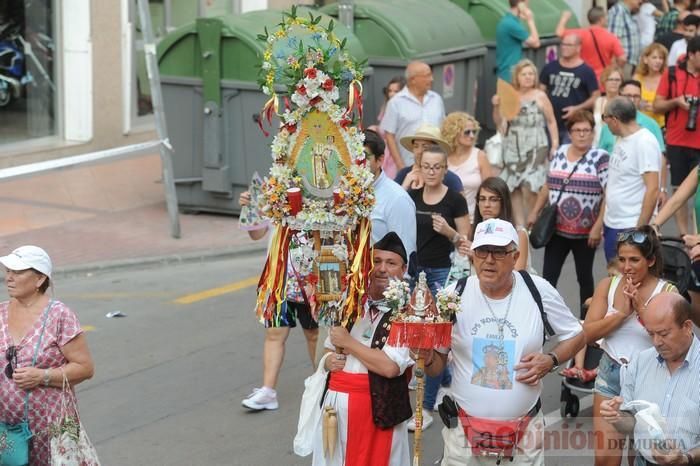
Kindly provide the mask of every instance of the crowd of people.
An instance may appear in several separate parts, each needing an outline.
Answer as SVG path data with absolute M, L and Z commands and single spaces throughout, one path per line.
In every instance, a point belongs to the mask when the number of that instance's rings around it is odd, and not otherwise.
M 376 205 L 372 217 L 375 267 L 371 275 L 365 316 L 350 329 L 335 328 L 321 338 L 310 315 L 303 261 L 295 256 L 294 248 L 303 249 L 308 239 L 295 237 L 290 254 L 295 271 L 288 271 L 288 295 L 283 328 L 266 328 L 262 386 L 241 402 L 251 410 L 277 409 L 275 388 L 288 332 L 298 318 L 304 328 L 313 362 L 317 337 L 329 353 L 321 364 L 330 373 L 327 402 L 338 408 L 340 448 L 331 459 L 316 451 L 313 465 L 369 464 L 367 455 L 383 458 L 370 464 L 408 465 L 407 433 L 417 423 L 408 403 L 408 370 L 417 354 L 385 345 L 386 317 L 369 302 L 380 299 L 390 277 L 416 278 L 423 271 L 432 292 L 448 285 L 453 269 L 466 261 L 469 279 L 461 285 L 463 308 L 453 327 L 452 348 L 424 352 L 427 380 L 421 415 L 423 429 L 430 427 L 437 407 L 445 424 L 443 465 L 490 464 L 507 457 L 515 464 L 544 464 L 544 453 L 538 445 L 517 448 L 520 440 L 543 430 L 540 397 L 543 377 L 554 371 L 586 382 L 595 379 L 594 428 L 606 440 L 596 445 L 595 465 L 621 465 L 623 439 L 629 436 L 632 409 L 624 404 L 637 398 L 658 404 L 668 423 L 669 443 L 653 450 L 658 464 L 700 464 L 700 392 L 689 389 L 700 380 L 698 344 L 692 330 L 700 321 L 700 285 L 694 276 L 686 290 L 665 279 L 659 228 L 673 216 L 691 261 L 700 265 L 700 240 L 694 215 L 688 204 L 697 191 L 700 132 L 696 129 L 700 84 L 700 7 L 689 0 L 662 0 L 660 7 L 643 0 L 618 0 L 607 9 L 597 5 L 588 10 L 589 27 L 566 29 L 570 13 L 563 13 L 555 31 L 561 39 L 558 56 L 541 68 L 523 56 L 523 48 L 541 45 L 534 15 L 526 0 L 509 0 L 510 6 L 496 30 L 496 75 L 511 84 L 520 106 L 514 117 L 504 110 L 501 94 L 491 97 L 493 124 L 502 137 L 502 164 L 494 165 L 477 145 L 481 129 L 489 124 L 461 110 L 446 114 L 442 97 L 432 89 L 431 66 L 416 60 L 387 84 L 378 122 L 364 131 L 366 156 L 375 179 Z M 547 206 L 556 206 L 555 230 L 545 245 L 543 267 L 533 266 L 529 233 Z M 555 288 L 570 252 L 573 256 L 579 291 L 578 311 L 572 312 Z M 585 345 L 601 347 L 603 354 L 597 371 L 582 368 Z M 597 249 L 602 246 L 610 275 L 596 285 L 593 271 Z M 506 429 L 504 445 L 482 444 L 473 432 Z M 549 354 L 543 351 L 544 340 L 557 339 Z M 251 231 L 252 239 L 263 238 L 265 231 Z M 624 384 L 619 373 L 628 366 Z M 349 435 L 349 429 L 362 429 L 360 434 Z M 570 358 L 572 367 L 558 367 Z M 250 202 L 245 192 L 240 203 Z

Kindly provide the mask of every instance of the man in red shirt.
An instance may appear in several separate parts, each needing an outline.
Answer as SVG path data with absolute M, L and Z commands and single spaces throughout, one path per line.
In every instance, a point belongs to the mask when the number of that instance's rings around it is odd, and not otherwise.
M 626 61 L 626 57 L 618 37 L 607 30 L 607 14 L 604 8 L 595 6 L 588 11 L 587 17 L 590 24 L 589 28 L 571 29 L 566 29 L 565 25 L 573 14 L 567 10 L 563 11 L 555 32 L 560 39 L 572 32 L 581 38 L 581 57 L 594 71 L 599 81 L 604 68 L 612 64 L 623 67 Z
M 679 61 L 678 65 L 667 69 L 661 77 L 653 105 L 654 113 L 666 113 L 666 128 L 667 158 L 670 165 L 671 185 L 675 190 L 683 181 L 700 160 L 700 132 L 690 120 L 690 110 L 694 105 L 696 115 L 700 97 L 700 36 L 696 36 L 688 41 L 686 59 Z M 687 233 L 688 211 L 687 207 L 679 209 L 676 215 L 679 233 L 683 234 Z

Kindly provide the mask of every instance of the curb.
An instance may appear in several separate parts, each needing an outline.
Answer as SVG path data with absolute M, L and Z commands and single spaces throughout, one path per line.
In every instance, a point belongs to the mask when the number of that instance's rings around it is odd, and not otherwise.
M 234 246 L 222 249 L 194 251 L 157 256 L 111 260 L 56 268 L 53 275 L 57 276 L 66 277 L 131 269 L 136 268 L 152 268 L 161 266 L 213 261 L 223 259 L 227 259 L 267 252 L 267 247 L 255 244 Z

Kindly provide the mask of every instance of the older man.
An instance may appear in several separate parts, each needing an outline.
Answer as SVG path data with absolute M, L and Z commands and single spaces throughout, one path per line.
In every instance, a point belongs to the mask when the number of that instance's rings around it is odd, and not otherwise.
M 389 100 L 381 124 L 381 128 L 385 133 L 387 143 L 391 155 L 398 169 L 414 163 L 414 155 L 410 150 L 400 147 L 398 142 L 402 137 L 413 134 L 420 125 L 424 123 L 439 127 L 445 116 L 444 104 L 441 96 L 432 90 L 433 76 L 430 66 L 423 62 L 415 61 L 408 64 L 405 72 L 407 84 L 402 90 Z
M 503 464 L 544 464 L 543 448 L 531 438 L 521 443 L 525 437 L 541 433 L 543 426 L 540 397 L 542 390 L 541 379 L 558 367 L 560 361 L 568 360 L 585 344 L 581 326 L 556 290 L 542 278 L 513 271 L 519 255 L 517 233 L 511 223 L 498 219 L 490 219 L 477 225 L 472 248 L 476 276 L 472 275 L 466 282 L 462 294 L 463 312 L 459 313 L 452 332 L 453 378 L 451 389 L 458 408 L 451 413 L 442 406 L 441 417 L 450 419 L 450 426 L 443 428 L 444 452 L 443 466 L 497 464 L 505 459 L 514 460 Z M 448 350 L 425 352 L 427 375 L 436 375 L 446 366 Z M 491 432 L 506 436 L 517 448 L 510 448 L 506 445 L 490 447 L 481 441 Z M 560 342 L 548 354 L 542 353 L 545 334 L 556 335 Z M 458 416 L 460 423 L 454 423 L 453 418 Z
M 377 305 L 384 300 L 383 293 L 392 278 L 402 278 L 406 270 L 406 252 L 397 234 L 391 232 L 374 245 L 373 255 L 374 267 L 371 273 L 368 291 L 369 298 L 363 317 L 358 319 L 349 331 L 343 327 L 332 327 L 325 345 L 329 352 L 342 347 L 342 354 L 329 354 L 324 361 L 325 367 L 330 373 L 327 392 L 323 402 L 336 410 L 338 423 L 338 444 L 332 457 L 324 455 L 319 427 L 313 458 L 313 466 L 371 465 L 376 466 L 404 466 L 410 464 L 410 452 L 406 422 L 412 414 L 405 370 L 413 364 L 408 348 L 398 348 L 385 345 L 391 326 L 389 308 Z
M 659 176 L 662 157 L 660 146 L 652 133 L 638 124 L 636 120 L 637 110 L 632 100 L 622 97 L 616 97 L 607 104 L 603 118 L 610 130 L 618 139 L 610 156 L 605 201 L 604 226 L 604 245 L 606 260 L 609 261 L 617 255 L 617 237 L 619 233 L 648 223 L 655 208 L 659 191 Z
M 661 293 L 652 299 L 647 308 L 640 312 L 640 316 L 655 346 L 641 352 L 632 362 L 625 373 L 621 395 L 601 403 L 601 415 L 620 432 L 630 433 L 634 430 L 635 422 L 632 408 L 627 409 L 623 403 L 638 400 L 656 403 L 666 421 L 667 442 L 651 449 L 654 463 L 664 465 L 691 465 L 700 464 L 700 359 L 700 341 L 694 336 L 690 305 L 682 296 L 672 293 Z M 634 439 L 638 450 L 650 449 L 649 439 Z M 637 454 L 635 466 L 649 465 L 642 456 Z

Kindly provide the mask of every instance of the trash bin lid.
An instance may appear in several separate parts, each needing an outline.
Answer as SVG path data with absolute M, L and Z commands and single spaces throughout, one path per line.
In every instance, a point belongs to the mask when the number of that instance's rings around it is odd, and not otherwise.
M 260 10 L 238 15 L 225 15 L 206 19 L 206 21 L 218 22 L 221 26 L 221 79 L 248 81 L 255 82 L 266 44 L 258 39 L 258 35 L 263 33 L 265 26 L 270 31 L 275 29 L 282 19 L 283 12 L 278 10 Z M 202 77 L 201 55 L 198 37 L 199 32 L 196 21 L 182 26 L 165 36 L 159 43 L 157 49 L 160 72 L 162 76 L 195 77 Z M 310 10 L 315 17 L 322 16 L 321 23 L 327 26 L 332 19 L 335 23 L 334 32 L 340 39 L 347 38 L 346 50 L 358 61 L 366 60 L 367 56 L 362 45 L 355 35 L 333 18 L 316 11 L 301 7 L 297 9 L 297 15 L 307 15 Z
M 354 5 L 354 32 L 361 42 L 369 57 L 385 57 L 400 58 L 405 60 L 436 55 L 482 45 L 484 41 L 474 20 L 462 9 L 448 0 L 432 0 L 428 2 L 417 0 L 355 0 Z M 320 11 L 338 17 L 338 3 L 325 6 Z

